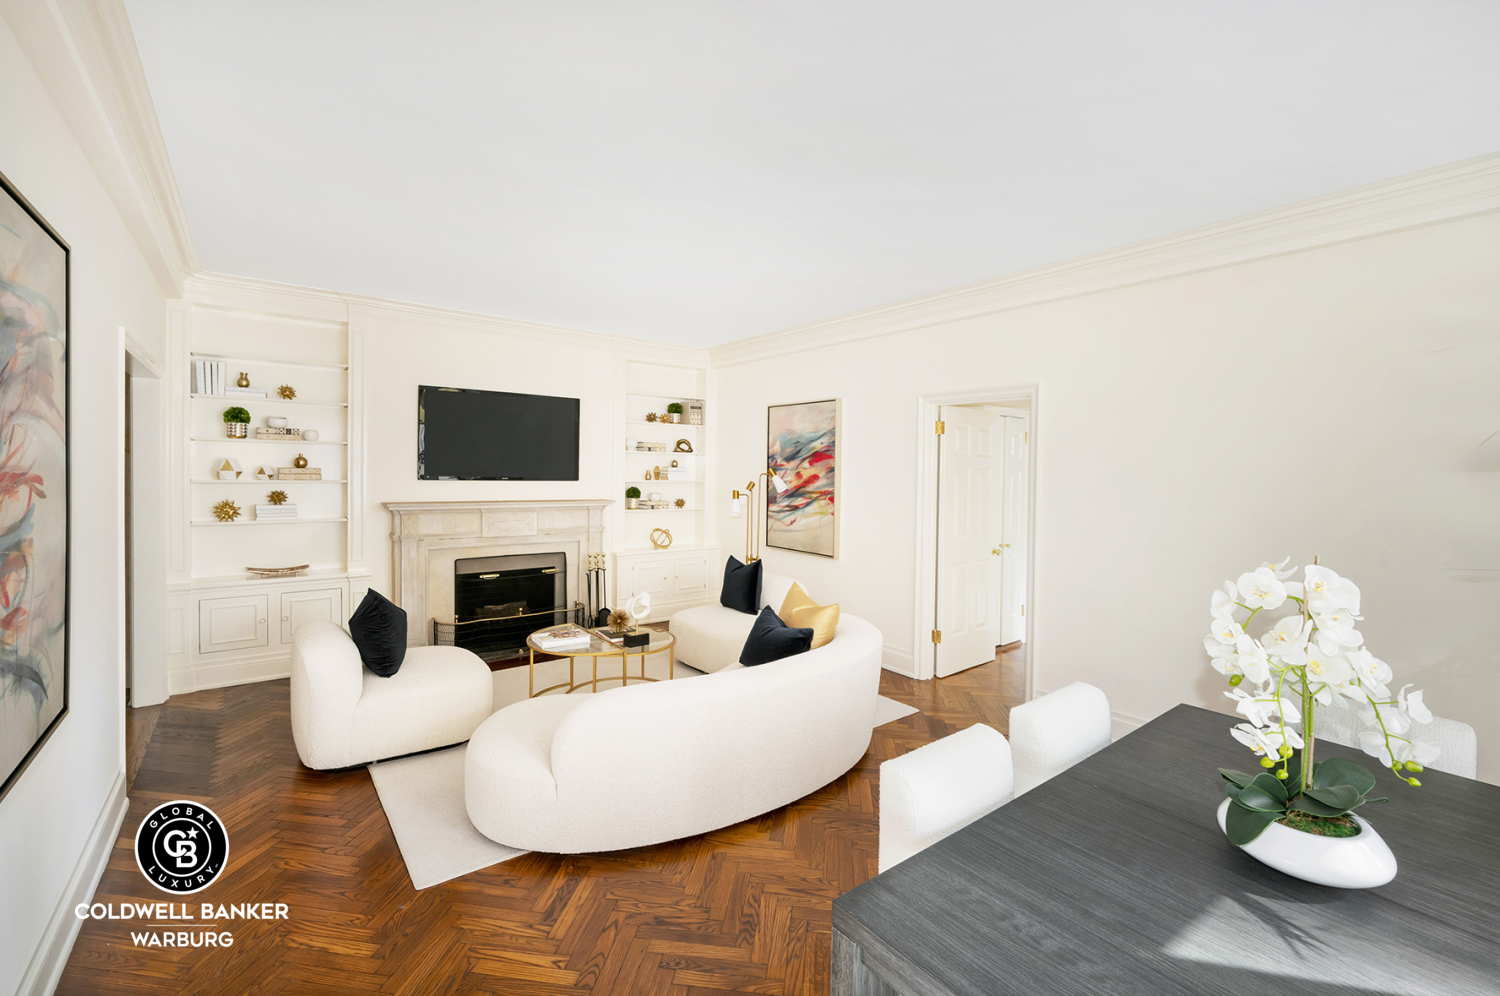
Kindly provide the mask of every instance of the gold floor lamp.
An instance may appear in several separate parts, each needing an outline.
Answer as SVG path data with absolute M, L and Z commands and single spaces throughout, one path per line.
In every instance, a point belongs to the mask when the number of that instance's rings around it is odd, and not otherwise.
M 741 517 L 754 494 L 757 483 L 761 478 L 767 478 L 767 487 L 779 495 L 789 490 L 789 486 L 779 475 L 767 469 L 748 482 L 743 492 L 737 489 L 732 492 L 730 517 Z M 762 510 L 758 509 L 756 514 L 746 516 L 746 564 L 760 560 L 760 532 L 759 519 Z

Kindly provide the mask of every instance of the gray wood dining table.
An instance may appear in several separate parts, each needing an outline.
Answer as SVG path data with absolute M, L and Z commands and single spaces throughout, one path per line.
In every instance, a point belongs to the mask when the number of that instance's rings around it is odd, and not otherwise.
M 1227 843 L 1214 813 L 1224 794 L 1217 767 L 1255 770 L 1256 759 L 1228 735 L 1232 717 L 1183 704 L 1068 770 L 834 901 L 831 978 L 833 996 L 948 996 L 1177 994 L 1410 994 L 1414 996 L 1500 996 L 1500 787 L 1429 769 L 1413 789 L 1357 751 L 1319 741 L 1318 756 L 1359 758 L 1377 770 L 1377 792 L 1391 801 L 1359 810 L 1384 838 L 1399 861 L 1395 881 L 1373 890 L 1342 890 L 1307 883 L 1271 869 Z

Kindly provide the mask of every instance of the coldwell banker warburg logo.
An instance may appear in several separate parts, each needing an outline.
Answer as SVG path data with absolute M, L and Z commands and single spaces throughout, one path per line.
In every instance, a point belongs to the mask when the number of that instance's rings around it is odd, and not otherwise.
M 228 838 L 222 823 L 213 811 L 200 803 L 178 800 L 160 805 L 145 817 L 138 829 L 135 841 L 135 857 L 142 873 L 158 889 L 178 895 L 195 893 L 209 886 L 224 870 L 228 855 Z

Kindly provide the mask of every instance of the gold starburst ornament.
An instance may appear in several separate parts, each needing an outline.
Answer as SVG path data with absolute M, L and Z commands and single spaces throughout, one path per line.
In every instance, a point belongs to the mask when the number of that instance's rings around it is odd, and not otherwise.
M 296 398 L 296 389 L 290 385 L 280 385 L 277 390 L 278 397 L 285 400 L 292 400 Z
M 274 490 L 268 494 L 268 503 L 278 506 L 284 504 L 288 501 L 288 496 L 286 492 L 282 490 Z
M 657 415 L 654 413 L 647 413 L 645 417 L 645 421 L 649 423 L 653 423 L 657 422 Z
M 213 512 L 217 520 L 223 522 L 232 522 L 240 516 L 241 510 L 233 501 L 225 499 L 213 506 Z

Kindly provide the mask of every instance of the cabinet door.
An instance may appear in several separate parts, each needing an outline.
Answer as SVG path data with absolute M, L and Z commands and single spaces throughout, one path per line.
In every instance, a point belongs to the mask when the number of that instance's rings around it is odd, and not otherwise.
M 267 611 L 269 595 L 263 594 L 201 599 L 199 603 L 199 653 L 204 654 L 266 647 L 268 643 Z
M 621 604 L 640 592 L 648 592 L 654 597 L 664 596 L 669 590 L 670 562 L 665 556 L 626 561 L 621 564 L 618 592 Z
M 327 588 L 312 590 L 283 592 L 280 596 L 280 639 L 282 644 L 290 644 L 297 628 L 306 623 L 317 621 L 329 621 L 343 626 L 345 619 L 342 588 Z
M 709 560 L 707 556 L 699 554 L 674 558 L 673 567 L 674 573 L 673 593 L 679 595 L 698 595 L 707 591 L 709 578 Z

